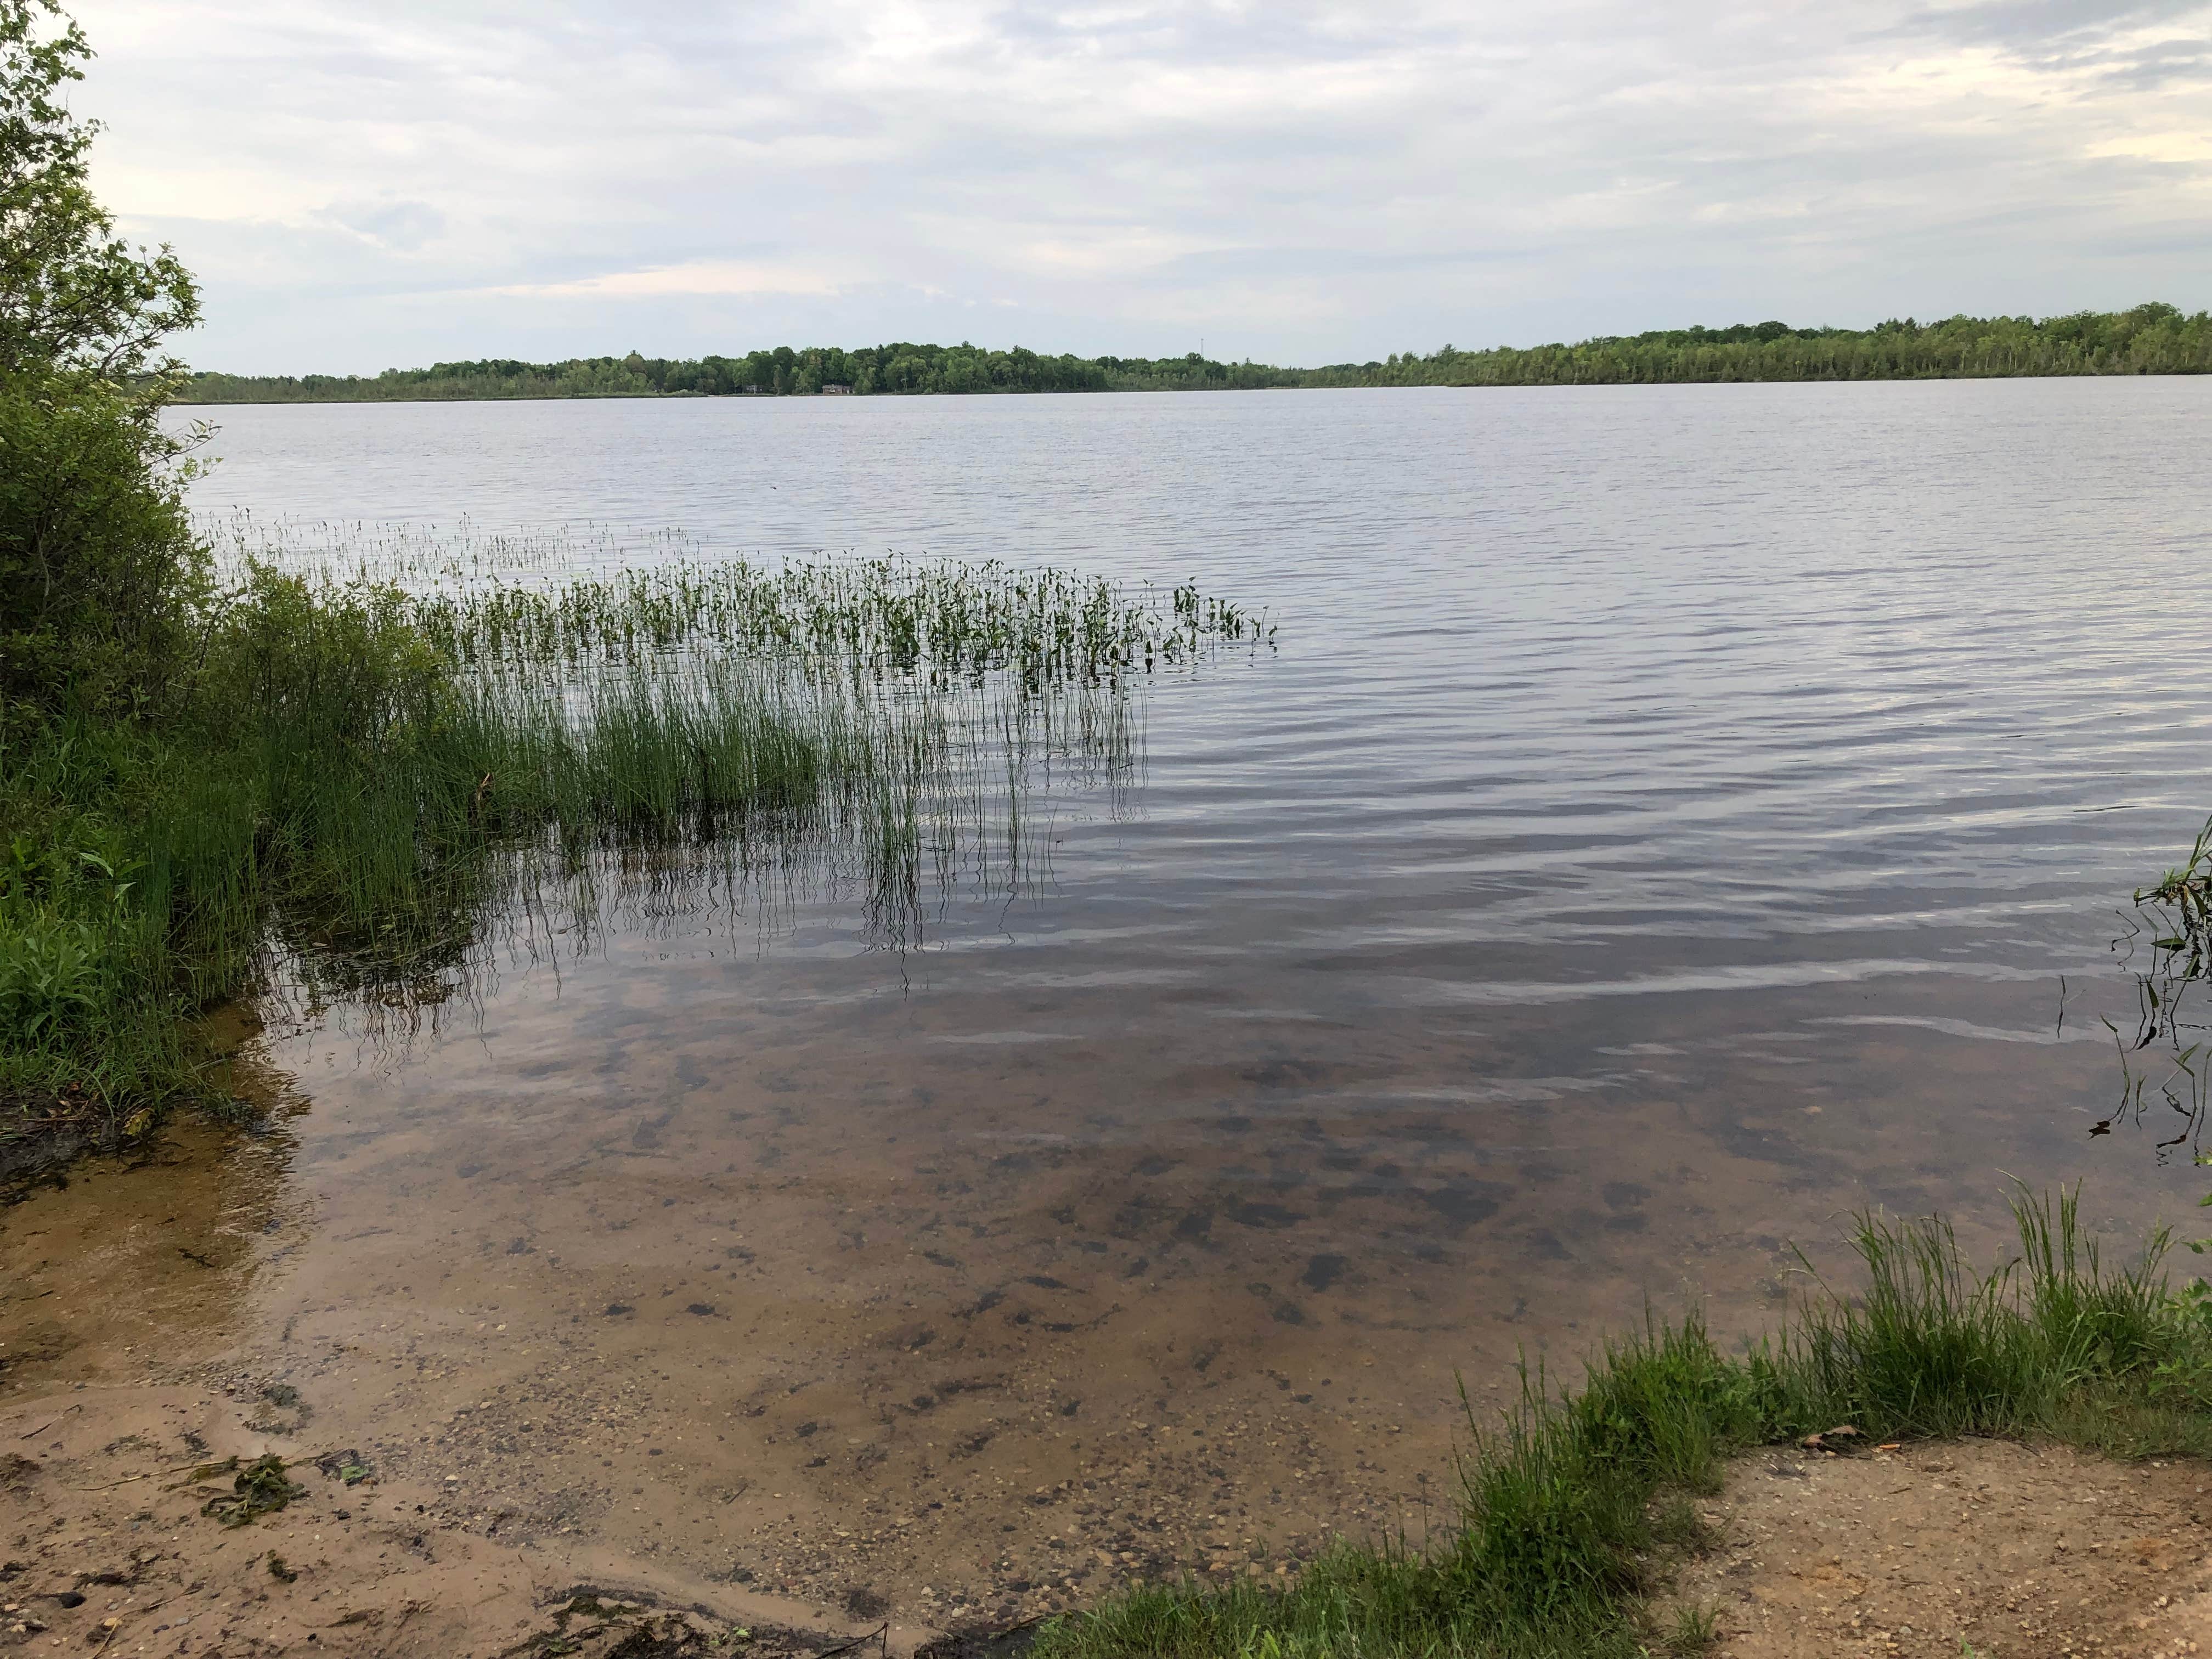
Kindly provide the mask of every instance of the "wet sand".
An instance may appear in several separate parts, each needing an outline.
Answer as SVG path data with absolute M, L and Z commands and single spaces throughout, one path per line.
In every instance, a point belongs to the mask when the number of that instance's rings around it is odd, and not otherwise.
M 799 1659 L 848 1644 L 861 1632 L 781 1598 L 701 1585 L 584 1545 L 518 1547 L 433 1519 L 434 1492 L 394 1480 L 349 1480 L 351 1448 L 317 1457 L 291 1444 L 298 1428 L 247 1382 L 91 1389 L 0 1410 L 0 1650 L 62 1648 L 139 1655 L 256 1656 L 299 1651 L 404 1659 L 521 1653 L 676 1659 L 730 1650 L 730 1632 L 747 1632 L 746 1651 L 773 1659 Z M 252 1460 L 272 1443 L 285 1445 L 295 1497 L 246 1525 L 227 1527 L 205 1507 L 234 1490 L 233 1462 Z M 912 1651 L 917 1633 L 894 1626 L 874 1632 L 881 1651 Z
M 1780 1042 L 1772 1087 L 1735 1055 L 1726 1095 L 1699 1087 L 1695 1033 L 1619 1045 L 1617 1095 L 1480 1073 L 1480 1043 L 1382 1013 L 1318 1030 L 1252 1023 L 1247 1048 L 1198 1068 L 1167 1032 L 990 1042 L 910 988 L 847 1001 L 827 1042 L 821 1008 L 698 988 L 704 967 L 648 940 L 565 970 L 515 974 L 486 1001 L 402 1042 L 335 1015 L 270 1030 L 253 1050 L 270 1118 L 255 1134 L 178 1127 L 135 1159 L 96 1162 L 0 1214 L 0 1410 L 141 1400 L 161 1389 L 228 1401 L 242 1450 L 354 1450 L 441 1535 L 595 1558 L 710 1595 L 774 1595 L 836 1622 L 889 1620 L 914 1632 L 1018 1622 L 1133 1581 L 1193 1573 L 1286 1577 L 1331 1535 L 1421 1534 L 1450 1511 L 1454 1448 L 1514 1394 L 1522 1357 L 1564 1376 L 1601 1335 L 1696 1295 L 1724 1332 L 1770 1327 L 1788 1297 L 1793 1238 L 1820 1247 L 1852 1204 L 1956 1209 L 1977 1255 L 1996 1248 L 1998 1179 L 1979 1139 L 2008 1124 L 2014 1170 L 2032 1178 L 2069 1154 L 2070 1137 L 2035 1137 L 1929 1048 L 1864 1052 L 1905 1098 L 1853 1098 L 1854 1078 L 1796 1074 Z M 789 989 L 808 969 L 757 959 L 730 971 L 739 987 Z

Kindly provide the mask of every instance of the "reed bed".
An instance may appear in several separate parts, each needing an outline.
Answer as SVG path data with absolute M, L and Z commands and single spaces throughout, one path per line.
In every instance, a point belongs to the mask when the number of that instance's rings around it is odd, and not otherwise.
M 1141 774 L 1145 685 L 1224 647 L 1263 648 L 1273 633 L 1262 617 L 1188 588 L 1136 595 L 1068 573 L 885 558 L 709 562 L 679 536 L 625 539 L 604 532 L 505 537 L 261 527 L 230 520 L 188 660 L 156 720 L 0 726 L 9 858 L 0 860 L 0 1094 L 26 1101 L 92 1101 L 118 1123 L 143 1103 L 208 1092 L 183 1033 L 192 1011 L 247 990 L 413 1011 L 465 993 L 503 941 L 562 931 L 577 941 L 623 915 L 673 918 L 709 902 L 765 916 L 807 897 L 850 897 L 871 939 L 913 949 L 957 891 L 1020 895 L 1045 874 L 1053 800 L 1072 789 L 1116 812 Z M 660 562 L 635 571 L 589 564 L 651 555 Z
M 322 586 L 393 586 L 410 592 L 451 591 L 483 583 L 547 580 L 694 555 L 701 550 L 681 529 L 628 530 L 590 524 L 519 529 L 486 529 L 465 517 L 451 525 L 356 520 L 266 519 L 243 507 L 198 515 L 194 522 L 220 586 L 234 589 L 246 584 L 254 567 L 270 567 Z
M 934 681 L 1007 672 L 1026 688 L 1107 679 L 1189 660 L 1209 647 L 1259 641 L 1272 632 L 1262 618 L 1190 586 L 1173 589 L 1167 610 L 1125 599 L 1112 583 L 1051 569 L 1021 571 L 995 563 L 952 567 L 888 556 L 763 566 L 740 560 L 710 565 L 680 562 L 549 587 L 509 586 L 426 599 L 415 607 L 416 625 L 458 662 L 578 665 L 691 650 L 768 656 L 896 675 L 928 674 Z
M 1276 629 L 1266 613 L 1203 592 L 1194 584 L 1134 588 L 1054 568 L 1023 568 L 996 561 L 955 562 L 894 554 L 772 560 L 717 556 L 677 530 L 627 533 L 600 527 L 490 535 L 465 523 L 452 532 L 404 525 L 263 524 L 242 513 L 210 522 L 220 570 L 242 586 L 258 570 L 276 570 L 326 586 L 392 586 L 410 596 L 411 621 L 434 645 L 463 666 L 579 667 L 690 652 L 776 657 L 891 675 L 971 676 L 1010 671 L 1027 687 L 1103 680 L 1194 661 L 1224 646 L 1272 644 Z
M 751 568 L 724 568 L 707 581 L 680 568 L 619 579 L 411 594 L 395 587 L 308 582 L 252 564 L 223 646 L 253 689 L 229 747 L 249 759 L 264 865 L 285 872 L 276 907 L 289 969 L 321 994 L 448 995 L 459 933 L 478 933 L 500 904 L 564 905 L 569 931 L 592 932 L 594 906 L 647 885 L 665 913 L 683 891 L 735 896 L 768 883 L 856 895 L 877 937 L 903 946 L 921 943 L 930 908 L 962 883 L 1018 892 L 1034 877 L 1042 821 L 1032 803 L 1048 776 L 1119 799 L 1139 765 L 1141 702 L 1128 678 L 1083 673 L 1064 643 L 997 662 L 954 635 L 959 617 L 1021 616 L 1038 639 L 1082 640 L 1082 612 L 1101 613 L 1100 594 L 1060 577 L 935 568 L 896 588 L 884 573 L 811 566 L 763 585 Z M 374 686 L 349 671 L 382 658 Z

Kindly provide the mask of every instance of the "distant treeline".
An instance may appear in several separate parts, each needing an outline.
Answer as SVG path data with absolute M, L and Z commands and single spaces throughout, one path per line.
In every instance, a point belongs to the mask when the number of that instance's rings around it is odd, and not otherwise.
M 1779 380 L 1830 380 L 2212 373 L 2212 313 L 2185 314 L 2172 305 L 2153 301 L 2121 313 L 2080 313 L 2046 319 L 1956 317 L 1922 325 L 1911 319 L 1886 321 L 1869 330 L 1797 329 L 1773 321 L 1717 329 L 1695 327 L 1521 349 L 1460 351 L 1448 346 L 1435 354 L 1360 366 L 1354 378 L 1338 378 L 1348 366 L 1315 371 L 1306 384 L 1516 386 Z
M 2212 315 L 2154 301 L 2122 313 L 2081 313 L 2045 319 L 1956 317 L 1929 324 L 1891 319 L 1868 330 L 1797 329 L 1778 322 L 1673 330 L 1526 348 L 1455 349 L 1307 369 L 1212 361 L 1194 352 L 1178 358 L 1090 357 L 904 343 L 861 348 L 787 348 L 694 360 L 604 357 L 541 364 L 505 360 L 450 362 L 367 376 L 194 374 L 180 401 L 206 404 L 609 397 L 1101 392 L 1410 386 L 1525 386 L 2212 373 Z
M 204 403 L 705 395 L 812 395 L 834 388 L 855 394 L 1108 392 L 1304 385 L 1301 372 L 1213 362 L 1198 355 L 1158 360 L 1043 356 L 1020 347 L 1007 350 L 901 343 L 860 349 L 781 347 L 736 357 L 709 356 L 696 360 L 648 359 L 638 354 L 541 364 L 507 360 L 447 362 L 420 369 L 389 369 L 374 377 L 194 375 L 184 398 Z

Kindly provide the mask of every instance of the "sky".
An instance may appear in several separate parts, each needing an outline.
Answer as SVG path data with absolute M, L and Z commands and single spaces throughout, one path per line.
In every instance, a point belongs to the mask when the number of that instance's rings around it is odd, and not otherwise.
M 1605 0 L 1454 3 L 971 3 L 967 0 L 821 0 L 763 5 L 588 0 L 473 5 L 453 0 L 76 0 L 98 57 L 72 106 L 105 122 L 94 181 L 130 235 L 173 244 L 204 282 L 207 321 L 181 348 L 195 366 L 246 373 L 365 372 L 460 357 L 737 354 L 762 346 L 928 340 L 1131 356 L 1184 353 L 1301 365 L 1733 320 L 1866 325 L 1887 317 L 2120 308 L 2148 299 L 2212 307 L 2212 0 L 2006 0 L 1963 4 Z

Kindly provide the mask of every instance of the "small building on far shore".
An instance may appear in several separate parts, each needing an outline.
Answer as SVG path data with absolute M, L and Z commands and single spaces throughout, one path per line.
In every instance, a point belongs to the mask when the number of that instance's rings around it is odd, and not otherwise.
M 851 395 L 852 388 L 848 384 L 828 383 L 820 387 L 821 395 Z

